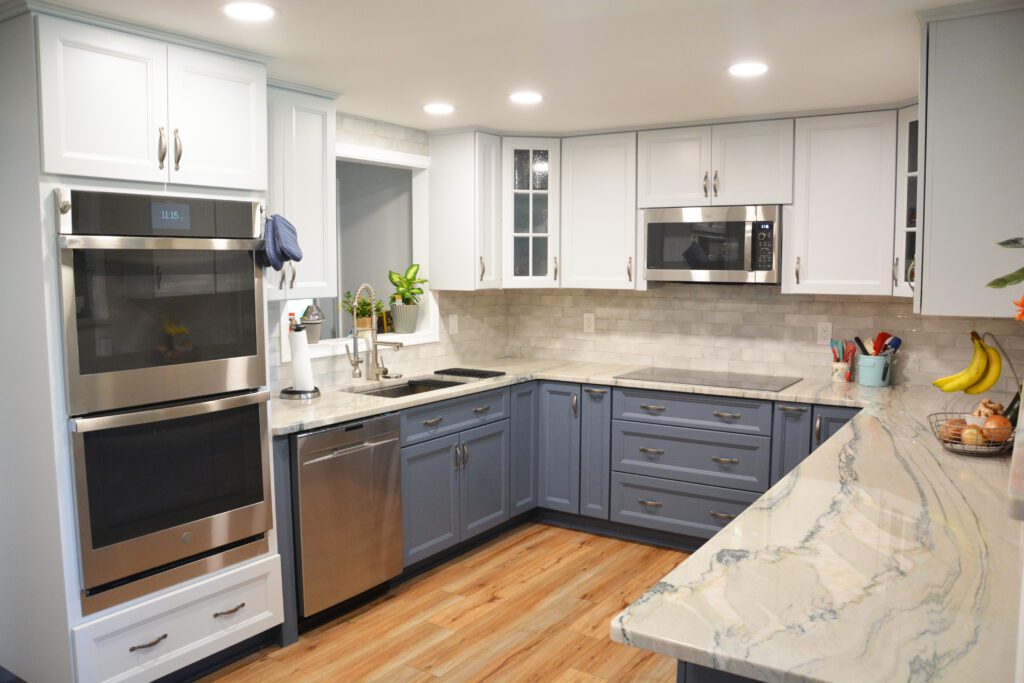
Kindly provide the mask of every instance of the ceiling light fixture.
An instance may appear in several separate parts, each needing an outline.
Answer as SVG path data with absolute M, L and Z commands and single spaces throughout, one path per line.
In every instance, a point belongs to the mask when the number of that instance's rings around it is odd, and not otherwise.
M 229 17 L 238 21 L 251 22 L 264 22 L 270 20 L 277 14 L 277 10 L 273 7 L 259 2 L 231 2 L 222 7 L 223 12 Z
M 539 103 L 543 100 L 543 96 L 539 93 L 531 91 L 520 91 L 511 94 L 509 97 L 510 101 L 517 104 L 530 105 Z
M 728 70 L 731 75 L 739 77 L 754 77 L 762 75 L 767 72 L 768 68 L 764 63 L 756 62 L 741 62 L 730 65 Z
M 427 113 L 435 115 L 445 115 L 450 114 L 454 111 L 454 107 L 450 104 L 438 102 L 426 104 L 422 109 Z

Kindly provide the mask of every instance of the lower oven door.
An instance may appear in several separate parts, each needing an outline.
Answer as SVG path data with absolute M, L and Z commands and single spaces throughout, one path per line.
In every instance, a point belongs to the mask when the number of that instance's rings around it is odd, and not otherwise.
M 265 533 L 272 527 L 269 467 L 268 390 L 164 407 L 71 420 L 73 455 L 83 586 L 87 591 L 171 567 L 177 563 Z

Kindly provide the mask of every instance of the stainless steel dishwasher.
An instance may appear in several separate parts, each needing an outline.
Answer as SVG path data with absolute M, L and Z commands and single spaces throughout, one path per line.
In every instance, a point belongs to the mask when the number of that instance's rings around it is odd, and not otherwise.
M 296 553 L 299 560 L 299 611 L 305 618 L 378 585 L 399 574 L 403 567 L 399 434 L 399 415 L 389 415 L 356 423 L 350 423 L 298 436 L 294 477 L 297 514 Z

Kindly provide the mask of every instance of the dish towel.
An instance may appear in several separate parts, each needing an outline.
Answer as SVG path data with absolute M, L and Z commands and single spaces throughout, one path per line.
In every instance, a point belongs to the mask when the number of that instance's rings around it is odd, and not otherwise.
M 272 267 L 275 271 L 280 271 L 287 260 L 298 262 L 302 260 L 303 254 L 298 242 L 296 229 L 289 221 L 279 214 L 273 214 L 266 219 L 264 227 L 264 239 L 265 243 L 263 265 Z

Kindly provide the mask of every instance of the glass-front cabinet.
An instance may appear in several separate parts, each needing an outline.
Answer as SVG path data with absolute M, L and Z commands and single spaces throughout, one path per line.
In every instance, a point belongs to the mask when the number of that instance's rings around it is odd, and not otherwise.
M 502 181 L 503 185 L 502 210 L 502 230 L 504 242 L 503 287 L 559 287 L 559 218 L 560 140 L 549 138 L 503 138 Z
M 913 297 L 917 271 L 917 249 L 920 226 L 918 218 L 919 194 L 918 172 L 919 166 L 919 125 L 918 105 L 898 110 L 897 180 L 893 262 L 893 296 Z

